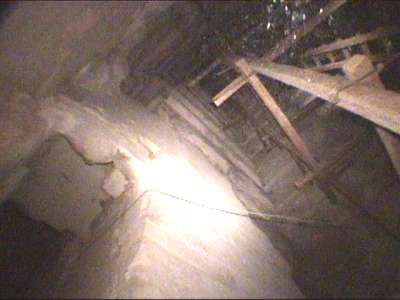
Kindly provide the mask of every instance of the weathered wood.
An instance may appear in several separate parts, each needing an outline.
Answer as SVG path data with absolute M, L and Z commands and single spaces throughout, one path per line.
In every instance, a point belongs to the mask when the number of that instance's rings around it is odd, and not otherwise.
M 318 25 L 344 4 L 346 3 L 346 0 L 331 0 L 323 9 L 322 7 L 322 12 L 311 18 L 306 22 L 299 27 L 298 29 L 291 33 L 279 42 L 276 45 L 272 50 L 265 54 L 263 58 L 266 58 L 271 60 L 275 60 L 288 51 L 292 46 L 309 33 Z
M 347 85 L 351 82 L 342 76 L 332 76 L 310 70 L 258 60 L 254 60 L 248 64 L 257 72 L 266 76 L 303 90 L 307 92 L 315 95 L 344 109 L 361 116 L 400 135 L 400 94 L 395 92 L 360 83 L 356 83 L 341 91 L 341 87 Z
M 318 15 L 313 17 L 299 28 L 290 34 L 278 43 L 270 52 L 266 53 L 263 57 L 264 59 L 273 60 L 277 59 L 302 38 L 310 32 L 319 24 L 340 7 L 347 1 L 345 0 L 332 0 L 323 8 L 323 12 Z M 221 104 L 225 101 L 238 90 L 247 82 L 247 78 L 242 75 L 235 79 L 232 83 L 227 86 L 214 97 L 217 106 Z M 216 101 L 220 98 L 224 100 L 221 101 Z
M 206 76 L 213 71 L 216 67 L 220 65 L 223 61 L 221 58 L 217 58 L 203 71 L 194 79 L 189 83 L 189 87 L 193 87 L 194 86 Z M 257 28 L 258 24 L 255 24 L 243 31 L 245 32 L 240 33 L 240 38 L 236 39 L 234 42 L 232 47 L 234 48 L 240 45 L 242 40 L 247 38 L 254 30 L 256 28 Z M 233 67 L 229 66 L 228 67 L 216 74 L 220 75 L 232 69 L 232 68 Z
M 318 163 L 314 158 L 303 141 L 290 122 L 280 109 L 279 107 L 255 74 L 252 75 L 251 69 L 243 59 L 245 76 L 249 78 L 250 83 L 264 102 L 280 125 L 282 130 L 285 132 L 295 149 L 291 149 L 290 145 L 286 146 L 284 140 L 280 141 L 279 138 L 274 138 L 274 133 L 273 135 L 269 128 L 265 128 L 270 139 L 273 139 L 275 144 L 286 149 L 302 172 L 307 173 L 307 168 L 312 171 L 318 167 Z M 337 198 L 331 187 L 326 183 L 321 181 L 317 181 L 317 185 L 324 193 L 332 204 L 337 202 Z M 259 135 L 261 141 L 263 141 L 262 135 Z M 239 63 L 239 68 L 243 71 L 240 65 L 240 60 Z M 254 129 L 258 132 L 258 127 Z
M 222 63 L 222 59 L 218 58 L 212 62 L 209 66 L 193 79 L 189 84 L 190 87 L 192 87 L 202 80 L 205 77 L 215 69 L 218 65 Z
M 311 56 L 333 51 L 363 43 L 374 40 L 380 38 L 386 37 L 400 33 L 400 29 L 397 25 L 385 28 L 378 28 L 377 30 L 367 33 L 362 34 L 358 34 L 352 37 L 344 39 L 340 39 L 332 43 L 328 44 L 306 51 L 304 55 L 307 56 Z
M 395 169 L 400 179 L 400 138 L 396 136 L 384 129 L 376 126 L 376 130 L 384 145 Z M 343 68 L 344 72 L 350 80 L 356 80 L 375 69 L 373 64 L 371 60 L 367 56 L 357 55 L 348 61 L 348 62 Z M 370 84 L 385 89 L 384 85 L 380 79 L 378 74 L 374 74 L 374 75 L 370 77 L 365 79 L 364 82 L 368 82 Z
M 400 138 L 392 133 L 382 128 L 377 127 L 377 131 L 388 153 L 394 167 L 400 179 Z
M 341 60 L 343 61 L 339 61 L 322 65 L 323 64 L 319 64 L 314 67 L 308 68 L 311 70 L 322 72 L 324 72 L 328 71 L 342 68 L 342 67 L 346 60 Z
M 240 76 L 233 81 L 220 92 L 215 96 L 213 98 L 214 103 L 218 106 L 219 106 L 224 102 L 232 95 L 244 85 L 247 83 L 247 78 L 243 76 Z
M 318 65 L 314 67 L 308 68 L 315 71 L 324 72 L 336 69 L 341 69 L 343 66 L 347 61 L 347 59 L 345 59 L 343 60 L 327 64 L 322 65 Z M 374 55 L 372 54 L 367 56 L 374 62 L 380 62 L 384 61 L 387 57 L 383 55 L 378 54 Z
M 258 77 L 257 75 L 253 73 L 252 69 L 244 59 L 240 59 L 240 60 L 236 62 L 236 66 L 242 71 L 245 78 L 248 78 L 249 82 L 255 90 L 264 103 L 268 108 L 279 124 L 288 137 L 298 150 L 301 154 L 305 162 L 312 168 L 316 167 L 318 163 L 314 158 L 310 151 L 296 130 L 292 125 L 289 120 L 286 116 L 282 111 Z

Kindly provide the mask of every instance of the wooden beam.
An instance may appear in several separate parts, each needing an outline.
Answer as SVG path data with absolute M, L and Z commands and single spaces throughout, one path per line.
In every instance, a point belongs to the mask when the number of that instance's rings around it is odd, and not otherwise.
M 263 57 L 264 59 L 273 60 L 277 59 L 302 38 L 310 32 L 319 24 L 340 7 L 347 1 L 345 0 L 331 0 L 323 9 L 322 13 L 319 14 L 310 19 L 304 24 L 299 28 L 280 41 L 270 52 L 266 53 Z M 213 98 L 217 100 L 220 96 L 224 99 L 221 103 L 225 101 L 238 90 L 243 86 L 236 83 L 243 83 L 243 80 L 248 80 L 242 75 L 235 79 L 234 81 L 236 84 L 232 85 L 230 84 L 226 87 Z M 221 96 L 228 95 L 225 99 Z
M 324 53 L 333 51 L 363 43 L 373 40 L 397 34 L 400 32 L 400 28 L 397 26 L 393 26 L 389 27 L 383 28 L 378 28 L 377 30 L 367 33 L 362 34 L 358 34 L 352 37 L 344 39 L 340 39 L 332 43 L 323 45 L 319 47 L 306 51 L 304 55 L 307 56 L 311 56 L 318 55 Z
M 240 76 L 233 81 L 220 92 L 215 96 L 214 95 L 213 100 L 216 106 L 219 106 L 224 102 L 232 95 L 244 85 L 247 83 L 247 78 L 243 76 Z
M 245 59 L 240 59 L 235 64 L 247 79 L 259 96 L 270 111 L 291 142 L 299 153 L 301 160 L 307 167 L 311 171 L 319 167 L 319 165 L 302 139 L 275 101 L 256 74 L 255 75 Z M 331 202 L 332 203 L 336 203 L 337 199 L 335 194 L 329 185 L 321 181 L 317 181 L 317 184 Z M 294 155 L 295 162 L 298 163 Z
M 344 4 L 346 3 L 346 0 L 331 0 L 326 6 L 322 8 L 322 12 L 311 18 L 297 29 L 291 33 L 279 42 L 278 42 L 274 48 L 262 57 L 267 59 L 275 60 L 288 51 L 292 46 L 309 33 L 318 25 L 322 22 Z
M 270 111 L 277 121 L 290 140 L 301 154 L 304 160 L 309 166 L 312 169 L 318 165 L 317 161 L 316 161 L 308 148 L 296 130 L 292 125 L 289 120 L 286 116 L 282 111 L 256 74 L 254 74 L 251 68 L 248 64 L 244 59 L 241 59 L 236 62 L 236 66 L 243 72 L 243 77 L 248 78 L 249 83 L 250 83 L 264 103 Z
M 322 72 L 324 72 L 336 69 L 341 69 L 343 66 L 348 60 L 349 59 L 345 59 L 343 60 L 327 64 L 317 66 L 309 68 L 311 70 Z M 367 56 L 374 62 L 380 62 L 384 61 L 387 57 L 384 55 L 371 55 L 373 54 Z
M 376 130 L 384 145 L 391 160 L 395 170 L 400 178 L 400 138 L 391 133 L 384 129 L 376 126 Z M 348 78 L 352 80 L 356 80 L 367 74 L 375 69 L 374 65 L 373 65 L 371 60 L 367 56 L 361 55 L 356 55 L 351 59 L 344 65 L 343 69 Z M 380 79 L 378 74 L 374 74 L 363 81 L 380 88 L 385 88 L 384 85 Z
M 400 135 L 400 94 L 395 92 L 360 83 L 349 86 L 350 81 L 343 77 L 330 75 L 300 68 L 268 62 L 260 60 L 256 60 L 249 63 L 253 70 L 268 77 L 272 78 L 315 95 L 344 109 L 361 116 L 369 120 Z M 341 90 L 345 85 L 348 88 Z
M 223 62 L 223 59 L 219 58 L 217 58 L 203 71 L 194 79 L 189 83 L 189 87 L 193 87 L 194 86 L 210 73 L 219 65 Z M 241 44 L 242 40 L 248 37 L 258 26 L 258 24 L 253 24 L 255 25 L 252 25 L 241 33 L 240 34 L 240 38 L 239 38 L 234 41 L 233 48 L 235 48 L 239 45 Z M 232 69 L 232 68 L 233 67 L 229 66 L 227 68 L 222 71 L 217 74 L 220 75 Z

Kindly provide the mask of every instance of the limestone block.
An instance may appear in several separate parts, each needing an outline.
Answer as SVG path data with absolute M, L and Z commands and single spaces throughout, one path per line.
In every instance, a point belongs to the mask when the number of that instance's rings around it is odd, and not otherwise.
M 106 174 L 110 173 L 110 166 L 104 165 L 88 165 L 75 153 L 64 139 L 53 140 L 49 145 L 49 151 L 44 155 L 30 164 L 31 171 L 13 195 L 12 200 L 19 204 L 22 209 L 33 219 L 42 221 L 59 230 L 68 230 L 77 234 L 83 237 L 89 233 L 91 222 L 101 211 L 100 201 L 104 200 L 108 197 L 101 188 L 102 183 Z
M 118 169 L 114 169 L 108 177 L 106 177 L 104 181 L 102 186 L 103 190 L 113 198 L 117 198 L 125 191 L 125 187 L 128 182 L 125 177 Z

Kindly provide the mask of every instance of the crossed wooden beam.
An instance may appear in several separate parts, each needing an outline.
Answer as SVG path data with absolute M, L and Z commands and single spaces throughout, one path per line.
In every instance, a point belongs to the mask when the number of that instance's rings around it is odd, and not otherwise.
M 367 119 L 398 134 L 400 133 L 400 95 L 375 86 L 366 86 L 361 83 L 352 84 L 347 78 L 334 77 L 309 70 L 304 70 L 299 68 L 272 63 L 271 60 L 276 58 L 292 46 L 290 39 L 285 38 L 281 43 L 260 60 L 250 62 L 243 58 L 236 60 L 234 64 L 241 74 L 212 99 L 218 107 L 243 86 L 249 83 L 270 111 L 289 139 L 294 145 L 303 161 L 307 166 L 309 171 L 303 180 L 296 184 L 299 188 L 311 181 L 315 181 L 330 199 L 334 201 L 335 196 L 329 185 L 325 183 L 320 174 L 327 169 L 326 165 L 321 165 L 315 158 L 297 131 L 275 101 L 257 75 L 259 73 L 296 87 L 328 101 L 345 109 L 362 116 Z M 332 1 L 322 10 L 326 13 L 325 18 L 346 2 L 344 1 Z M 305 25 L 298 37 L 303 36 L 321 22 L 321 18 L 313 18 L 309 27 Z M 293 40 L 293 34 L 289 35 Z
M 339 8 L 346 3 L 347 0 L 330 0 L 326 6 L 316 15 L 308 20 L 308 21 L 277 43 L 275 47 L 265 54 L 263 58 L 271 60 L 275 60 L 285 53 L 294 45 L 305 36 L 321 23 Z M 200 82 L 200 81 L 225 61 L 222 59 L 218 58 L 215 60 L 194 79 L 189 83 L 189 86 L 193 86 Z M 236 89 L 237 90 L 245 84 L 240 85 L 241 80 L 238 78 L 235 85 L 232 86 L 232 90 Z M 236 40 L 235 44 L 236 44 L 241 40 Z M 248 32 L 243 35 L 249 34 Z
M 299 134 L 268 91 L 257 75 L 245 59 L 241 58 L 235 62 L 236 67 L 240 70 L 243 75 L 238 78 L 241 78 L 241 86 L 247 83 L 249 83 L 267 107 L 295 147 L 298 151 L 302 160 L 309 170 L 313 171 L 319 168 L 319 164 Z M 333 203 L 337 201 L 334 193 L 328 185 L 318 179 L 318 184 L 321 189 Z M 228 93 L 232 96 L 232 89 L 228 89 Z M 226 101 L 229 97 L 224 96 Z M 214 104 L 217 101 L 214 97 Z
M 400 94 L 387 90 L 375 85 L 367 85 L 363 82 L 359 82 L 352 84 L 351 80 L 338 76 L 332 76 L 291 66 L 282 65 L 270 62 L 256 61 L 249 62 L 244 59 L 238 59 L 235 64 L 237 68 L 241 71 L 246 83 L 251 85 L 271 112 L 290 140 L 296 148 L 304 161 L 312 173 L 321 168 L 297 131 L 275 101 L 261 81 L 256 73 L 260 73 L 315 95 L 344 109 L 359 115 L 396 134 L 400 134 Z M 214 101 L 218 100 L 215 96 Z
M 381 27 L 370 32 L 359 34 L 343 39 L 339 39 L 331 43 L 322 45 L 316 48 L 307 50 L 302 57 L 303 65 L 310 64 L 305 62 L 311 59 L 315 65 L 311 67 L 314 70 L 323 72 L 342 68 L 348 59 L 350 59 L 353 51 L 355 47 L 359 47 L 362 53 L 375 63 L 385 61 L 391 54 L 392 56 L 391 50 L 388 44 L 389 38 L 400 33 L 400 28 L 397 26 L 391 26 L 387 27 Z M 368 43 L 373 42 L 381 44 L 386 53 L 373 53 L 368 44 Z

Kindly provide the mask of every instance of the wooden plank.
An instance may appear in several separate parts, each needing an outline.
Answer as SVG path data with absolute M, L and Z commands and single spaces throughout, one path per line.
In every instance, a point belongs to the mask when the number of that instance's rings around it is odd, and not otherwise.
M 309 33 L 317 26 L 333 13 L 344 4 L 346 3 L 346 0 L 331 0 L 326 6 L 322 8 L 322 12 L 311 18 L 297 29 L 291 33 L 279 42 L 276 45 L 272 50 L 266 53 L 263 57 L 264 58 L 272 60 L 275 60 L 288 51 L 292 46 Z
M 343 90 L 339 90 L 344 86 L 351 82 L 342 76 L 330 76 L 330 75 L 296 67 L 258 60 L 254 60 L 248 64 L 257 72 L 266 76 L 303 90 L 307 92 L 315 95 L 344 109 L 361 116 L 400 135 L 400 94 L 395 92 L 360 83 L 356 83 Z
M 340 61 L 332 63 L 321 65 L 317 65 L 308 69 L 316 71 L 320 72 L 324 72 L 337 69 L 341 69 L 346 60 L 341 60 L 343 61 Z
M 214 103 L 218 106 L 219 106 L 224 102 L 232 95 L 244 85 L 247 83 L 247 78 L 243 76 L 240 76 L 233 81 L 220 92 L 215 96 L 213 98 Z
M 397 34 L 400 32 L 400 28 L 397 26 L 392 26 L 390 27 L 382 28 L 378 28 L 377 30 L 367 33 L 362 34 L 358 34 L 352 37 L 344 39 L 340 39 L 332 43 L 328 44 L 306 51 L 304 55 L 307 56 L 318 55 L 324 53 L 333 51 L 352 46 L 370 41 L 377 39 Z
M 348 59 L 346 59 L 344 60 L 338 61 L 336 62 L 323 65 L 321 65 L 314 67 L 308 69 L 310 69 L 315 71 L 324 72 L 336 69 L 341 69 Z M 367 56 L 374 62 L 381 62 L 385 60 L 387 56 L 378 54 L 376 55 L 371 55 L 373 54 Z
M 347 1 L 345 0 L 330 0 L 330 2 L 323 8 L 323 12 L 314 17 L 309 19 L 306 23 L 302 25 L 296 30 L 280 41 L 270 52 L 266 53 L 263 57 L 264 59 L 273 60 L 277 59 L 302 38 L 310 32 L 319 24 L 340 7 Z M 216 95 L 213 99 L 219 99 L 220 96 L 223 100 L 220 104 L 215 103 L 218 106 L 228 99 L 232 95 L 243 86 L 246 82 L 242 81 L 248 79 L 244 77 L 240 76 Z M 242 83 L 241 85 L 238 83 Z
M 193 87 L 194 86 L 210 73 L 219 65 L 224 61 L 220 58 L 217 58 L 202 72 L 194 79 L 189 83 L 189 87 Z M 234 41 L 233 48 L 235 48 L 239 45 L 241 44 L 242 40 L 248 37 L 258 26 L 258 24 L 253 24 L 248 28 L 241 33 L 240 34 L 240 38 L 239 38 Z M 233 67 L 229 66 L 228 67 L 216 74 L 220 75 L 232 69 L 232 68 Z
M 301 154 L 305 162 L 312 168 L 316 167 L 318 164 L 314 158 L 310 151 L 296 130 L 292 125 L 289 120 L 286 116 L 282 111 L 256 74 L 254 74 L 251 68 L 248 64 L 244 59 L 241 59 L 236 62 L 236 66 L 243 72 L 244 77 L 249 78 L 249 82 L 255 90 L 264 103 L 268 108 L 279 124 L 288 137 L 298 150 Z
M 376 130 L 385 147 L 394 167 L 400 179 L 400 138 L 396 136 L 384 129 L 376 126 Z M 346 75 L 352 80 L 356 80 L 367 74 L 375 69 L 373 64 L 371 60 L 366 56 L 362 55 L 357 55 L 350 59 L 343 69 Z M 384 85 L 380 79 L 378 74 L 374 74 L 374 75 L 365 79 L 364 82 L 368 82 L 368 83 L 383 89 L 385 88 Z
M 392 133 L 382 128 L 377 127 L 377 131 L 385 147 L 388 154 L 391 159 L 393 166 L 398 175 L 400 180 L 400 138 Z

